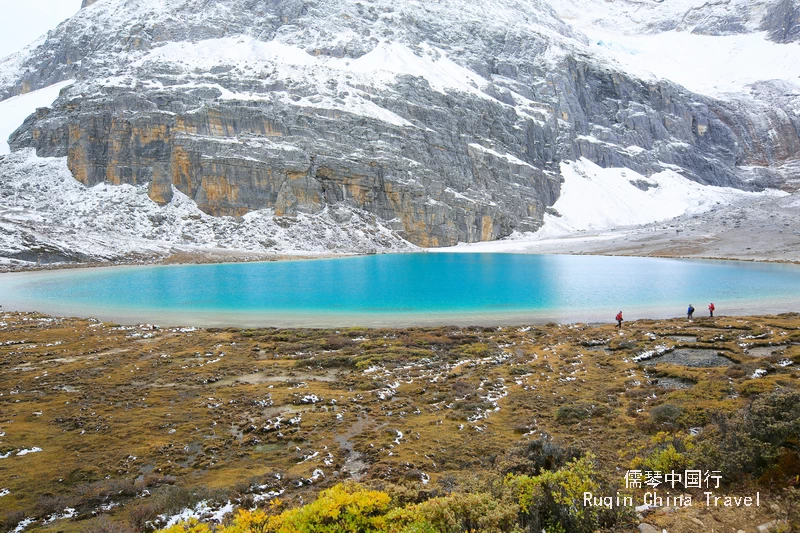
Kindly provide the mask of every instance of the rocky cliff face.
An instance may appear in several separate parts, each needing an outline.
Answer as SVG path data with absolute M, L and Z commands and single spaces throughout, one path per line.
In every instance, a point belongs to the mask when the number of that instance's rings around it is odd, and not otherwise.
M 753 189 L 778 183 L 784 178 L 775 168 L 800 154 L 797 111 L 779 97 L 761 101 L 721 101 L 693 94 L 671 82 L 639 80 L 590 55 L 586 38 L 565 25 L 547 3 L 529 0 L 500 0 L 491 6 L 459 0 L 432 3 L 340 0 L 179 0 L 84 0 L 84 10 L 16 60 L 15 75 L 0 77 L 0 98 L 76 78 L 50 110 L 38 110 L 11 138 L 12 149 L 35 148 L 39 156 L 66 157 L 74 178 L 88 186 L 100 183 L 147 185 L 151 200 L 169 204 L 176 189 L 190 198 L 207 214 L 238 217 L 253 210 L 272 209 L 276 218 L 319 213 L 331 205 L 368 212 L 408 241 L 427 247 L 501 238 L 513 232 L 539 229 L 545 209 L 557 200 L 560 188 L 559 162 L 584 157 L 603 166 L 624 166 L 646 175 L 669 168 L 702 183 Z M 763 3 L 764 19 L 777 40 L 794 40 L 797 12 L 793 3 Z M 763 92 L 781 93 L 779 86 L 764 84 Z
M 782 43 L 795 42 L 800 40 L 800 4 L 795 0 L 781 0 L 770 6 L 762 22 L 762 29 L 766 30 L 772 40 Z

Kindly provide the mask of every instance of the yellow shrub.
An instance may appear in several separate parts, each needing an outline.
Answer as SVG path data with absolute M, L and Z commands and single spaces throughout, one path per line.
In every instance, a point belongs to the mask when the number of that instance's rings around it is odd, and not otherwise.
M 518 506 L 514 503 L 500 501 L 485 493 L 455 493 L 444 497 L 434 498 L 421 503 L 394 510 L 387 516 L 390 533 L 459 533 L 465 531 L 487 533 L 509 533 L 517 531 Z
M 565 531 L 575 532 L 594 531 L 597 520 L 595 508 L 581 505 L 584 492 L 596 492 L 600 486 L 595 480 L 595 456 L 588 452 L 585 456 L 569 462 L 563 467 L 555 471 L 546 471 L 537 476 L 522 475 L 518 476 L 510 475 L 506 478 L 505 484 L 516 496 L 524 521 L 533 530 L 544 530 L 550 533 Z

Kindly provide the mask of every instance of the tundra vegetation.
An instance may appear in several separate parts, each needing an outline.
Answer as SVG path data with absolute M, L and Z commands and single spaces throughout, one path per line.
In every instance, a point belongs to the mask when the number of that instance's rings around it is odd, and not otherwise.
M 632 507 L 581 506 L 584 492 L 602 495 L 630 494 L 639 506 L 645 489 L 625 489 L 626 470 L 681 471 L 687 468 L 720 471 L 719 495 L 760 495 L 761 507 L 710 508 L 702 505 L 704 489 L 677 487 L 669 492 L 692 495 L 694 506 L 650 509 L 647 521 L 672 532 L 694 531 L 698 521 L 719 531 L 749 529 L 774 519 L 798 527 L 800 459 L 800 314 L 626 322 L 620 334 L 612 324 L 384 329 L 200 329 L 102 323 L 92 319 L 56 318 L 30 313 L 0 313 L 0 531 L 129 532 L 385 532 L 631 531 L 640 519 Z

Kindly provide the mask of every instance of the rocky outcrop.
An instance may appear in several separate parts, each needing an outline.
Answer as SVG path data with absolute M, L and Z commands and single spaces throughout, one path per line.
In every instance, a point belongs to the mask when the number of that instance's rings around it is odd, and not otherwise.
M 217 216 L 239 216 L 256 209 L 273 208 L 277 217 L 319 213 L 326 205 L 345 204 L 377 215 L 410 241 L 427 247 L 500 238 L 516 229 L 537 230 L 544 208 L 556 201 L 561 180 L 542 160 L 540 168 L 476 143 L 458 143 L 435 132 L 365 121 L 363 117 L 337 114 L 333 123 L 329 113 L 299 112 L 290 106 L 213 105 L 201 98 L 183 95 L 170 102 L 171 111 L 166 112 L 142 95 L 120 93 L 79 99 L 31 118 L 12 141 L 16 149 L 33 145 L 41 156 L 67 156 L 69 167 L 76 179 L 85 184 L 149 184 L 151 199 L 162 204 L 171 200 L 171 185 L 195 200 L 204 212 Z M 546 139 L 532 127 L 527 131 L 506 133 L 515 136 Z M 358 158 L 342 158 L 342 148 L 362 151 Z M 445 128 L 458 132 L 458 123 L 452 118 Z M 554 162 L 554 151 L 542 153 Z
M 768 32 L 769 38 L 775 42 L 784 43 L 794 42 L 800 40 L 800 2 L 797 0 L 779 0 L 769 7 L 762 21 L 762 29 Z

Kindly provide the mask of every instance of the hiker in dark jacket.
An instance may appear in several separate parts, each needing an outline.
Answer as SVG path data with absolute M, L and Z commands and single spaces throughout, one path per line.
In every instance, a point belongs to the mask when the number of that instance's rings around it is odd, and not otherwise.
M 690 304 L 687 310 L 687 316 L 688 320 L 692 320 L 694 311 L 695 311 L 695 308 Z

